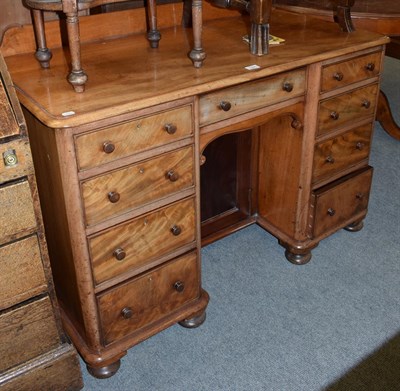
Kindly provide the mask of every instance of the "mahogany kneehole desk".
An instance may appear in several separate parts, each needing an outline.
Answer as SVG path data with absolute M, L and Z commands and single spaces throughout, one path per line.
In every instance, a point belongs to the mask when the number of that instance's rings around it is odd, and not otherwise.
M 368 162 L 384 48 L 388 38 L 369 32 L 342 33 L 337 25 L 277 10 L 271 17 L 271 33 L 287 40 L 284 44 L 272 48 L 269 56 L 253 57 L 242 40 L 248 29 L 247 19 L 229 12 L 229 17 L 204 20 L 203 38 L 208 57 L 200 70 L 183 60 L 190 46 L 186 31 L 178 26 L 163 30 L 163 41 L 158 50 L 149 51 L 143 34 L 83 44 L 82 60 L 90 77 L 84 94 L 76 94 L 65 79 L 67 64 L 62 50 L 55 47 L 50 71 L 41 70 L 31 53 L 8 57 L 7 61 L 23 105 L 30 134 L 57 294 L 62 308 L 64 325 L 92 374 L 98 377 L 111 376 L 116 372 L 127 349 L 165 328 L 178 322 L 187 327 L 196 327 L 204 321 L 208 295 L 201 287 L 200 246 L 255 222 L 275 236 L 286 251 L 286 257 L 295 264 L 304 264 L 310 260 L 312 250 L 321 240 L 343 227 L 351 231 L 360 229 L 367 210 L 372 171 Z M 176 4 L 159 7 L 159 14 L 177 12 Z

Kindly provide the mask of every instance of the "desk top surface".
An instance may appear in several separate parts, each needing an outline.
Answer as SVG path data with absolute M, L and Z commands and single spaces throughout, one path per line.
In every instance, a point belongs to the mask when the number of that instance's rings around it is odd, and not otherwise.
M 159 49 L 151 49 L 144 33 L 129 35 L 115 39 L 82 44 L 82 65 L 89 78 L 84 94 L 75 93 L 66 79 L 69 69 L 67 50 L 60 48 L 52 49 L 53 55 L 50 69 L 42 70 L 32 53 L 7 57 L 6 61 L 17 90 L 21 103 L 45 124 L 54 128 L 76 126 L 182 98 L 199 94 L 286 71 L 315 62 L 325 60 L 387 43 L 389 39 L 378 34 L 362 31 L 343 33 L 335 23 L 328 23 L 308 16 L 275 10 L 272 15 L 270 23 L 271 34 L 284 38 L 286 43 L 270 47 L 270 54 L 259 57 L 252 55 L 242 37 L 248 33 L 249 25 L 248 19 L 233 12 L 231 17 L 205 21 L 203 27 L 203 46 L 208 56 L 200 69 L 195 69 L 186 54 L 191 50 L 192 31 L 178 26 L 161 30 L 162 36 Z M 259 66 L 256 70 L 246 70 L 251 65 Z M 62 116 L 64 112 L 74 112 L 73 116 Z M 159 13 L 165 10 L 160 6 Z

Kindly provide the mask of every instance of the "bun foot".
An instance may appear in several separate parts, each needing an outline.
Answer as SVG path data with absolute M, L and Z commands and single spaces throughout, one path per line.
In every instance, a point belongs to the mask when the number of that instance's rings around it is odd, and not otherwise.
M 206 312 L 204 311 L 199 315 L 189 319 L 184 319 L 184 320 L 179 322 L 179 323 L 182 327 L 189 328 L 194 328 L 198 327 L 203 324 L 206 318 Z
M 285 250 L 285 256 L 287 259 L 287 260 L 296 265 L 303 265 L 309 262 L 310 261 L 312 256 L 311 251 L 307 252 L 303 254 L 299 254 L 293 253 L 288 250 Z
M 87 369 L 90 374 L 94 377 L 96 378 L 103 379 L 108 378 L 112 376 L 117 372 L 120 367 L 120 360 L 117 360 L 117 361 L 109 365 L 101 367 L 95 367 L 89 366 L 87 363 Z
M 353 232 L 357 232 L 361 230 L 362 229 L 364 225 L 362 220 L 360 221 L 354 222 L 343 228 L 347 231 Z

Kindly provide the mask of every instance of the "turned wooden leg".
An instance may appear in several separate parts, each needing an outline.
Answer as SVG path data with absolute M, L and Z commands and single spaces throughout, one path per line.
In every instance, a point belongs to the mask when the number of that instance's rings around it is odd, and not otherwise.
M 352 232 L 356 232 L 360 231 L 363 227 L 364 226 L 363 221 L 364 220 L 360 220 L 352 223 L 345 227 L 343 228 L 346 230 Z
M 147 0 L 147 10 L 149 21 L 149 30 L 147 34 L 147 39 L 149 40 L 151 48 L 158 48 L 160 39 L 161 39 L 161 34 L 159 30 L 157 28 L 157 19 L 156 0 Z
M 377 110 L 376 119 L 387 133 L 395 139 L 400 140 L 400 128 L 395 121 L 392 114 L 390 107 L 389 102 L 385 94 L 381 91 L 380 91 Z
M 68 37 L 69 46 L 71 57 L 71 71 L 68 77 L 68 81 L 73 87 L 76 92 L 84 92 L 86 82 L 88 78 L 86 73 L 83 70 L 81 66 L 80 41 L 79 32 L 79 20 L 77 12 L 71 13 L 66 13 L 66 21 Z
M 108 378 L 112 376 L 117 372 L 120 367 L 120 360 L 115 361 L 115 362 L 105 366 L 101 367 L 96 367 L 90 366 L 88 363 L 86 366 L 88 371 L 92 376 L 96 378 L 103 379 Z
M 185 319 L 184 320 L 179 322 L 180 325 L 186 328 L 194 328 L 198 327 L 203 324 L 206 318 L 206 313 L 207 312 L 203 311 L 201 313 L 196 315 L 191 318 Z
M 189 56 L 193 63 L 194 67 L 199 68 L 201 67 L 206 57 L 206 53 L 204 51 L 202 47 L 202 0 L 192 0 L 192 17 L 193 33 L 194 45 L 192 50 L 190 51 Z
M 42 68 L 49 68 L 50 64 L 50 60 L 52 57 L 52 53 L 47 47 L 45 32 L 45 28 L 43 14 L 43 10 L 32 10 L 33 22 L 34 29 L 37 46 L 37 51 L 35 52 L 35 56 Z

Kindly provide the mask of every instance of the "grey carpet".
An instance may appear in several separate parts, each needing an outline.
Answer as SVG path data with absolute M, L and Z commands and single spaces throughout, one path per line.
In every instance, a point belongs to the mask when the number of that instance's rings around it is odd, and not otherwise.
M 341 391 L 389 391 L 400 390 L 400 143 L 387 135 L 377 123 L 375 130 L 371 161 L 375 169 L 369 210 L 364 229 L 356 234 L 342 230 L 325 240 L 314 250 L 311 262 L 303 266 L 295 266 L 285 260 L 283 252 L 276 239 L 257 226 L 252 226 L 213 244 L 203 249 L 203 285 L 211 297 L 207 313 L 207 320 L 200 328 L 189 330 L 176 325 L 132 348 L 122 360 L 120 371 L 110 379 L 100 380 L 90 377 L 83 365 L 84 391 L 179 391 L 226 390 L 307 391 L 318 390 Z M 400 61 L 386 58 L 383 88 L 393 105 L 397 120 L 400 124 Z

